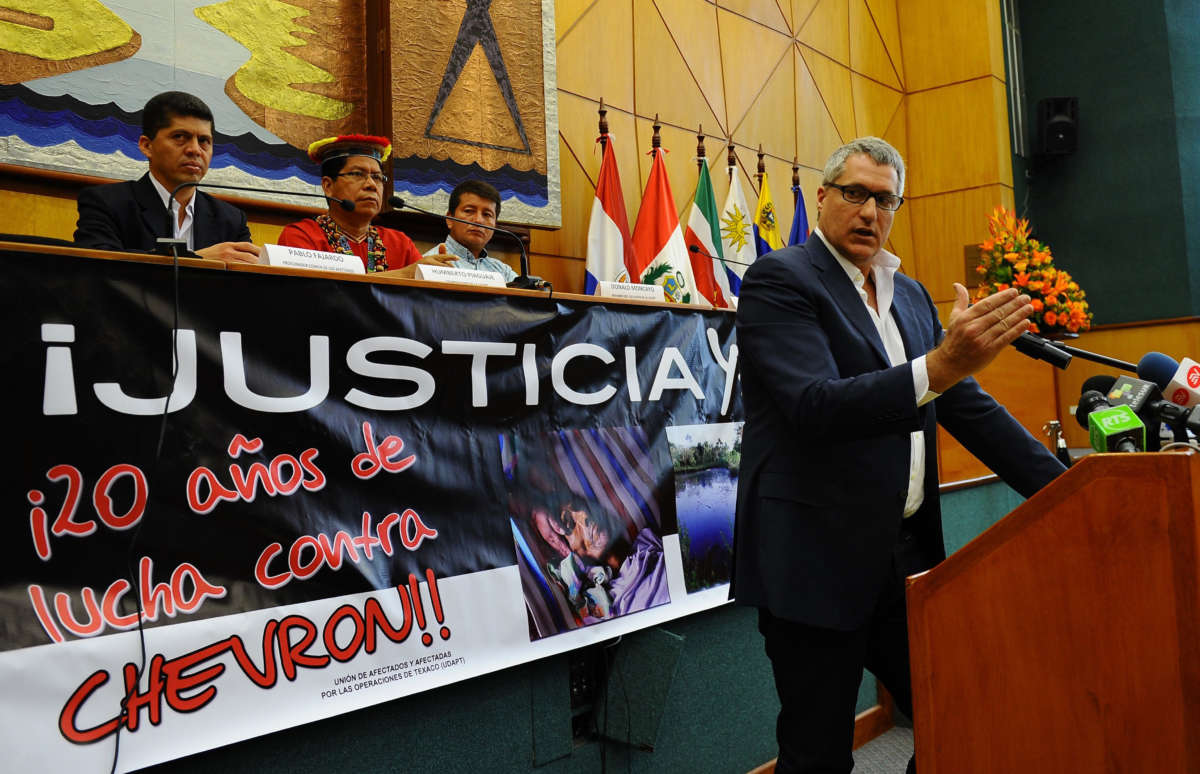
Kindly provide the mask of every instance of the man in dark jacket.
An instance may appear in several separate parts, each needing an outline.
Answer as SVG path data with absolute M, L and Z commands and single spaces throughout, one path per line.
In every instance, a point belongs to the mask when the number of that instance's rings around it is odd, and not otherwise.
M 966 288 L 955 284 L 957 299 L 945 333 L 925 287 L 898 271 L 900 260 L 884 249 L 895 212 L 903 204 L 904 165 L 899 153 L 883 140 L 867 137 L 842 146 L 829 158 L 818 193 L 818 225 L 806 243 L 760 257 L 746 273 L 740 292 L 737 325 L 745 418 L 739 488 L 732 593 L 740 604 L 756 606 L 782 707 L 777 724 L 779 774 L 850 772 L 856 695 L 865 666 L 883 682 L 904 712 L 912 716 L 904 579 L 943 560 L 936 452 L 938 422 L 1022 495 L 1030 496 L 1064 469 L 1058 461 L 971 378 L 1028 327 L 1029 299 L 1010 289 L 969 306 Z
M 150 99 L 143 111 L 143 133 L 139 140 L 139 148 L 149 161 L 149 171 L 138 180 L 92 187 L 81 190 L 77 202 L 79 216 L 74 237 L 76 246 L 117 251 L 155 252 L 157 237 L 174 237 L 186 240 L 189 251 L 202 258 L 257 263 L 261 250 L 252 243 L 245 215 L 239 209 L 189 187 L 179 190 L 167 213 L 170 193 L 185 182 L 198 182 L 206 175 L 213 153 L 213 119 L 211 111 L 198 97 L 182 92 L 165 92 Z

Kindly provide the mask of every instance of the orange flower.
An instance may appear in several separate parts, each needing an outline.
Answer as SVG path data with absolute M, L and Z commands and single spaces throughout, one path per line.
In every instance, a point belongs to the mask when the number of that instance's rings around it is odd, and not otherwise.
M 1018 260 L 1014 265 L 1014 270 L 1019 273 L 1025 273 L 1027 269 L 1028 264 L 1028 260 Z
M 986 253 L 992 251 L 995 246 L 995 239 L 989 239 L 981 243 L 980 247 L 982 252 Z
M 1059 305 L 1059 299 L 1055 295 L 1051 293 L 1047 293 L 1045 296 L 1045 304 L 1049 307 L 1055 307 Z
M 1030 303 L 1033 308 L 1035 313 L 1043 311 L 1044 305 L 1042 300 L 1036 298 L 1032 298 Z
M 1018 264 L 1018 272 L 1014 278 L 1014 284 L 1019 287 L 1025 287 L 1029 281 L 1029 274 L 1024 272 Z
M 1018 260 L 1019 256 L 1016 252 L 1012 252 L 1010 247 L 1010 251 L 1005 253 L 1003 257 L 1005 261 L 1010 263 L 1014 263 Z
M 1049 326 L 1053 326 L 1057 324 L 1058 320 L 1058 315 L 1053 311 L 1046 311 L 1043 317 L 1044 322 Z

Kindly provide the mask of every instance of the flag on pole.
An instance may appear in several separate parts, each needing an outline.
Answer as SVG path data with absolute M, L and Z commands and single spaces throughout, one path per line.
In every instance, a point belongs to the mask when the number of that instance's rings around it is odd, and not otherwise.
M 595 294 L 599 281 L 637 282 L 636 276 L 633 280 L 637 265 L 627 220 L 623 194 L 611 136 L 605 135 L 602 161 L 597 183 L 588 233 L 585 284 L 585 294 Z
M 727 308 L 729 295 L 728 281 L 725 276 L 719 220 L 710 176 L 706 164 L 701 164 L 697 188 L 684 234 L 697 289 L 713 306 Z
M 788 245 L 802 245 L 806 241 L 809 231 L 804 199 L 800 186 L 791 187 L 796 199 L 796 206 L 788 241 Z
M 761 186 L 754 221 L 754 230 L 757 255 L 761 256 L 773 250 L 779 249 L 784 246 L 779 231 L 775 209 L 769 187 L 767 174 L 763 172 Z
M 731 298 L 739 296 L 741 281 L 748 266 L 757 257 L 752 227 L 752 216 L 743 193 L 737 167 L 730 167 L 731 180 L 728 194 L 720 215 L 720 222 L 722 257 L 725 262 L 725 276 Z
M 633 233 L 632 242 L 640 271 L 634 274 L 645 284 L 656 284 L 663 287 L 668 300 L 681 303 L 702 303 L 697 294 L 687 248 L 685 244 L 668 178 L 663 156 L 665 152 L 661 147 L 651 150 L 654 159 Z

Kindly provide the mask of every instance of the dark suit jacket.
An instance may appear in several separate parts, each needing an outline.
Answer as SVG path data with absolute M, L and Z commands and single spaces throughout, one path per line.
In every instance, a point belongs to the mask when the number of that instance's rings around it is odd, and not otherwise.
M 923 430 L 926 449 L 925 504 L 906 522 L 932 565 L 945 557 L 939 508 L 935 426 L 938 422 L 1021 494 L 1029 496 L 1063 470 L 1061 464 L 970 378 L 921 407 L 917 406 L 910 362 L 890 367 L 881 338 L 853 284 L 819 236 L 813 235 L 804 246 L 788 247 L 758 259 L 746 273 L 739 297 L 737 328 L 745 414 L 731 593 L 742 604 L 767 608 L 778 618 L 847 631 L 865 624 L 892 567 L 892 550 L 897 541 L 908 487 L 911 432 Z M 891 313 L 896 319 L 910 361 L 934 348 L 943 334 L 934 305 L 923 285 L 897 272 Z
M 74 240 L 78 247 L 122 251 L 156 252 L 156 238 L 170 235 L 167 212 L 147 172 L 138 180 L 90 187 L 81 190 L 77 198 L 78 219 Z M 237 208 L 197 190 L 194 212 L 193 240 L 195 250 L 223 242 L 251 240 L 245 214 Z

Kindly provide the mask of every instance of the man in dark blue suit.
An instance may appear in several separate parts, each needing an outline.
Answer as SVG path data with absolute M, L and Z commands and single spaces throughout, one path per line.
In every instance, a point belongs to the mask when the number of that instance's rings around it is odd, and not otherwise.
M 199 182 L 207 172 L 213 153 L 213 115 L 205 103 L 195 96 L 182 92 L 165 92 L 150 99 L 143 110 L 143 133 L 139 140 L 139 148 L 149 161 L 149 171 L 138 180 L 81 189 L 77 202 L 79 216 L 74 237 L 77 246 L 105 250 L 155 252 L 157 237 L 176 237 L 186 241 L 189 251 L 202 258 L 257 263 L 261 249 L 252 243 L 244 212 L 191 187 L 179 190 L 168 217 L 168 200 L 171 192 L 185 182 Z
M 944 332 L 925 287 L 897 271 L 901 261 L 884 249 L 896 211 L 903 204 L 904 165 L 900 154 L 882 139 L 858 138 L 833 153 L 817 193 L 818 225 L 805 245 L 785 248 L 759 258 L 747 272 L 740 291 L 737 324 L 745 415 L 732 592 L 738 603 L 756 607 L 781 704 L 777 725 L 779 773 L 850 772 L 855 705 L 864 667 L 872 669 L 907 715 L 912 713 L 904 584 L 905 577 L 927 569 L 945 558 L 937 493 L 936 424 L 940 424 L 1022 495 L 1030 496 L 1062 471 L 1062 465 L 971 378 L 1028 327 L 1029 299 L 1010 289 L 968 307 L 967 289 L 955 283 L 957 299 Z

